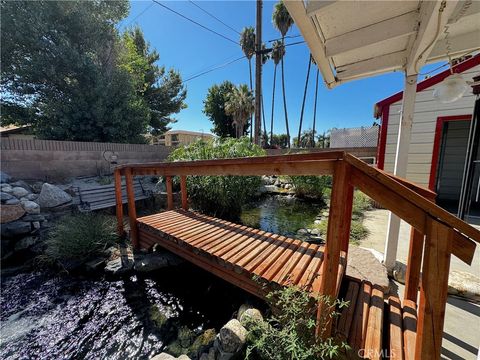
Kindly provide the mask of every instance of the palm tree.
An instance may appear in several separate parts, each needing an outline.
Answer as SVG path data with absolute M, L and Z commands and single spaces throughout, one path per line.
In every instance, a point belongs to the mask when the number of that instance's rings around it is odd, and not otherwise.
M 319 74 L 319 70 L 317 66 L 316 77 L 315 93 L 314 104 L 313 124 L 312 133 L 312 138 L 311 136 L 312 141 L 311 146 L 314 147 L 315 147 L 315 138 L 316 118 L 317 108 L 318 92 Z
M 274 11 L 272 15 L 272 21 L 274 26 L 280 31 L 282 38 L 282 45 L 284 46 L 285 37 L 288 31 L 293 24 L 293 20 L 290 15 L 282 0 L 275 4 Z M 286 100 L 285 88 L 284 75 L 284 60 L 283 56 L 281 60 L 282 80 L 282 87 L 284 108 L 286 128 L 288 143 L 288 147 L 290 147 L 290 134 L 289 130 L 287 109 Z
M 300 139 L 301 137 L 301 133 L 303 120 L 305 104 L 309 79 L 310 71 L 311 67 L 312 59 L 311 55 L 309 55 L 308 65 L 306 79 L 304 90 L 301 112 L 299 124 L 298 134 L 297 138 Z M 297 146 L 300 147 L 300 141 Z
M 265 147 L 268 143 L 268 137 L 266 125 L 264 106 L 263 95 L 263 89 L 262 87 L 261 102 L 262 113 L 263 125 L 264 133 L 262 136 L 263 141 Z M 262 65 L 264 65 L 268 61 L 270 57 L 269 53 L 265 51 L 266 47 L 265 43 L 262 43 L 262 51 L 264 51 L 261 58 L 262 60 Z
M 255 53 L 255 46 L 256 40 L 254 27 L 245 27 L 242 31 L 240 35 L 240 45 L 244 54 L 248 60 L 249 68 L 249 72 L 250 90 L 253 90 L 252 70 L 251 61 L 252 58 Z M 250 128 L 250 139 L 252 139 L 252 133 L 253 125 Z M 252 124 L 252 119 L 250 116 L 250 121 Z
M 270 144 L 273 145 L 273 130 L 274 112 L 275 90 L 276 84 L 276 80 L 277 66 L 282 59 L 285 54 L 285 48 L 280 41 L 275 41 L 272 45 L 271 57 L 274 63 L 274 73 L 273 82 L 272 105 L 271 115 L 270 134 Z
M 233 123 L 236 128 L 236 137 L 239 138 L 244 135 L 244 128 L 246 123 L 251 116 L 254 111 L 254 98 L 253 93 L 246 84 L 242 84 L 237 87 L 234 87 L 227 97 L 227 101 L 225 103 L 225 111 L 227 115 L 231 115 L 233 119 Z

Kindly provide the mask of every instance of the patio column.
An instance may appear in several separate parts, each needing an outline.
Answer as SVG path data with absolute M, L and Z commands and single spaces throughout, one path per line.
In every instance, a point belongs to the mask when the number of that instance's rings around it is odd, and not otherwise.
M 408 161 L 408 156 L 414 112 L 417 83 L 417 74 L 409 75 L 405 73 L 405 83 L 403 95 L 402 109 L 398 133 L 397 145 L 395 159 L 394 174 L 401 177 L 406 178 Z M 384 256 L 384 264 L 389 272 L 395 267 L 400 226 L 400 218 L 394 214 L 390 212 L 389 215 L 387 233 Z

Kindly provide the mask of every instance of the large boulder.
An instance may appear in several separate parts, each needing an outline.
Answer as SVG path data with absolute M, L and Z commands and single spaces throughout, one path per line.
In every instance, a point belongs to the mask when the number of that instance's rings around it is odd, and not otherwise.
M 35 202 L 27 200 L 23 200 L 25 201 L 22 201 L 22 205 L 25 210 L 28 214 L 39 214 L 40 212 L 40 206 Z
M 220 346 L 222 351 L 229 353 L 235 353 L 243 348 L 242 347 L 246 344 L 247 331 L 241 324 L 237 319 L 232 319 L 220 329 L 219 338 Z
M 242 304 L 239 309 L 238 313 L 237 318 L 244 327 L 248 330 L 250 326 L 254 323 L 257 323 L 263 321 L 263 317 L 260 311 L 257 309 L 247 304 Z
M 13 187 L 19 187 L 23 188 L 29 192 L 33 191 L 32 190 L 32 189 L 29 185 L 29 184 L 22 180 L 19 180 L 9 184 Z
M 25 189 L 22 187 L 17 186 L 12 188 L 12 195 L 16 196 L 15 197 L 20 199 L 21 198 L 29 194 L 29 191 Z
M 1 234 L 2 236 L 11 237 L 22 235 L 30 233 L 31 229 L 31 225 L 30 222 L 19 221 L 15 221 L 1 226 Z
M 0 193 L 0 200 L 2 204 L 3 204 L 10 200 L 15 199 L 15 197 L 9 193 L 3 191 L 1 192 Z
M 178 265 L 183 262 L 180 258 L 171 253 L 165 252 L 151 252 L 153 253 L 136 255 L 135 258 L 135 270 L 139 272 L 148 272 L 157 270 L 165 267 Z
M 6 173 L 2 171 L 0 171 L 0 182 L 2 183 L 6 183 L 10 181 L 11 179 L 11 177 Z
M 19 204 L 15 204 L 17 205 L 2 205 L 0 208 L 0 219 L 2 224 L 11 222 L 17 220 L 22 217 L 25 213 L 25 212 L 24 208 Z
M 40 194 L 37 200 L 38 204 L 43 208 L 53 208 L 57 206 L 65 204 L 72 201 L 72 197 L 64 191 L 58 187 L 54 185 L 48 183 L 44 183 L 41 190 Z

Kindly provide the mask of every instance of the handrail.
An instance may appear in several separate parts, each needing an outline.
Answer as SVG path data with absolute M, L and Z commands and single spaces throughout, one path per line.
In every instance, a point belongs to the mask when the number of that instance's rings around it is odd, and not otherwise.
M 407 289 L 405 299 L 416 301 L 419 283 L 421 283 L 418 310 L 418 323 L 415 347 L 415 359 L 439 358 L 448 286 L 448 277 L 451 253 L 470 265 L 475 250 L 476 244 L 480 242 L 480 231 L 467 224 L 435 204 L 435 193 L 423 187 L 370 166 L 354 156 L 341 151 L 268 156 L 245 158 L 136 164 L 127 164 L 119 166 L 115 169 L 118 229 L 123 235 L 123 211 L 121 199 L 121 175 L 126 176 L 129 215 L 132 239 L 132 243 L 136 244 L 138 237 L 136 226 L 136 212 L 133 191 L 132 180 L 134 175 L 161 175 L 167 177 L 167 191 L 168 207 L 173 208 L 172 185 L 171 180 L 172 176 L 181 176 L 182 207 L 187 208 L 186 175 L 321 175 L 326 174 L 333 175 L 332 194 L 322 272 L 323 276 L 320 288 L 323 295 L 336 296 L 338 290 L 337 277 L 339 260 L 341 252 L 348 253 L 348 243 L 352 206 L 353 190 L 355 186 L 412 225 L 412 231 L 407 269 Z M 323 311 L 320 304 L 319 315 Z

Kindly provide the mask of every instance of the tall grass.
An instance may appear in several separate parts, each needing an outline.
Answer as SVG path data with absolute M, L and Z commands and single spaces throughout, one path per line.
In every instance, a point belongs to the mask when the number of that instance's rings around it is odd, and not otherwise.
M 46 241 L 47 248 L 45 254 L 50 261 L 63 261 L 68 260 L 85 261 L 111 246 L 117 243 L 118 239 L 116 232 L 116 223 L 114 217 L 98 214 L 91 213 L 87 214 L 79 214 L 66 216 L 60 219 L 50 233 Z

